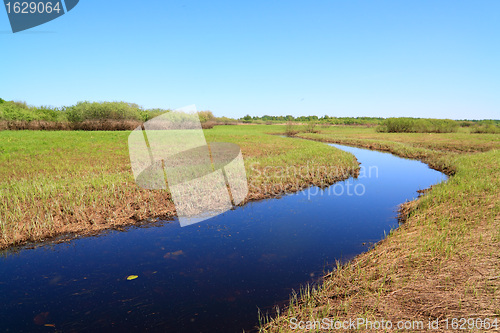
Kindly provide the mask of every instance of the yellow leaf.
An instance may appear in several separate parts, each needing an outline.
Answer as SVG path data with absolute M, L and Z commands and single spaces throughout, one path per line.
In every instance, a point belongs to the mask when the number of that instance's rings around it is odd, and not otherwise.
M 130 280 L 128 281 L 136 279 L 139 277 L 136 275 L 131 275 L 127 277 L 127 280 Z

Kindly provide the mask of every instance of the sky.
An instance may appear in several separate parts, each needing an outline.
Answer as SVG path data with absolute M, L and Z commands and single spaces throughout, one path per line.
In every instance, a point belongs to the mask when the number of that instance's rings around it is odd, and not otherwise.
M 73 10 L 52 21 L 24 32 L 12 33 L 6 11 L 0 7 L 0 97 L 7 100 L 21 100 L 33 105 L 65 106 L 82 101 L 123 101 L 136 103 L 146 108 L 177 108 L 193 104 L 200 110 L 210 110 L 217 116 L 234 117 L 271 115 L 364 116 L 394 117 L 403 116 L 460 119 L 500 119 L 500 1 L 414 0 L 243 1 L 152 0 L 148 1 L 114 0 L 82 0 Z

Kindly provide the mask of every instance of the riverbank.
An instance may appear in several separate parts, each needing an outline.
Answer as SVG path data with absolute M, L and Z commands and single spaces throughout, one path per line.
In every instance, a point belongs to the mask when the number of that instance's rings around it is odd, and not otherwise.
M 317 133 L 300 133 L 299 137 L 325 142 L 344 144 L 390 152 L 398 156 L 422 160 L 434 168 L 453 176 L 445 183 L 438 184 L 417 200 L 405 206 L 406 222 L 371 250 L 344 264 L 339 263 L 335 269 L 326 275 L 322 284 L 316 287 L 306 287 L 297 295 L 291 296 L 290 307 L 281 310 L 277 317 L 264 319 L 260 332 L 292 332 L 298 329 L 297 323 L 302 323 L 300 331 L 321 331 L 321 327 L 313 323 L 326 319 L 327 324 L 339 320 L 368 320 L 372 322 L 391 321 L 394 325 L 381 331 L 397 331 L 397 322 L 412 323 L 411 331 L 427 331 L 429 322 L 437 320 L 439 332 L 451 330 L 453 318 L 481 318 L 500 323 L 500 210 L 498 194 L 500 190 L 500 148 L 498 136 L 484 136 L 468 134 L 465 141 L 465 134 L 399 134 L 377 133 L 370 129 L 352 129 L 330 128 Z M 373 327 L 368 326 L 354 326 L 361 330 L 376 331 Z M 494 329 L 487 330 L 484 326 L 478 328 L 482 331 L 499 331 Z M 355 331 L 349 325 L 344 331 Z M 425 324 L 424 328 L 419 327 L 420 322 Z
M 126 226 L 140 224 L 142 220 L 155 217 L 170 218 L 175 217 L 175 209 L 168 190 L 143 190 L 136 186 L 131 170 L 127 144 L 129 132 L 125 131 L 104 132 L 56 131 L 0 131 L 0 249 L 32 242 L 39 242 L 57 237 L 59 241 L 83 235 L 92 235 L 107 229 L 120 229 Z M 239 145 L 243 153 L 249 186 L 249 194 L 244 202 L 274 197 L 315 185 L 323 187 L 356 174 L 359 168 L 355 156 L 320 143 L 303 140 L 294 140 L 264 134 L 272 127 L 279 131 L 280 126 L 217 126 L 204 132 L 208 142 L 231 142 Z

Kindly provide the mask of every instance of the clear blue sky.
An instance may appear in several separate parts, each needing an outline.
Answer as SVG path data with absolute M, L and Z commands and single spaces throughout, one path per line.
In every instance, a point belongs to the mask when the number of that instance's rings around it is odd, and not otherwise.
M 217 116 L 271 115 L 402 116 L 468 119 L 500 118 L 500 1 L 414 0 L 232 1 L 152 0 L 148 1 L 110 0 L 82 0 L 71 12 L 51 22 L 24 32 L 12 34 L 5 9 L 0 8 L 0 97 L 9 100 L 24 100 L 33 105 L 70 105 L 82 100 L 97 101 L 125 100 L 147 107 L 176 108 L 195 103 L 199 110 L 212 110 Z

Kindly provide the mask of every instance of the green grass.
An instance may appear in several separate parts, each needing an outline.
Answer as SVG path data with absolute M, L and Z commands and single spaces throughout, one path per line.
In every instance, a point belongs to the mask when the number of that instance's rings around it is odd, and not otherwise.
M 163 215 L 173 215 L 174 209 L 168 191 L 150 191 L 137 188 L 130 167 L 127 143 L 129 132 L 113 131 L 108 132 L 54 131 L 0 131 L 0 224 L 1 232 L 0 245 L 4 247 L 29 240 L 34 241 L 63 233 L 93 231 L 133 223 L 140 219 Z M 205 132 L 208 142 L 230 142 L 238 144 L 242 148 L 250 189 L 248 200 L 259 199 L 297 190 L 313 184 L 322 186 L 347 177 L 358 169 L 357 161 L 352 155 L 317 142 L 284 138 L 263 133 L 274 126 L 218 126 Z M 279 125 L 273 129 L 279 131 Z

